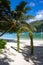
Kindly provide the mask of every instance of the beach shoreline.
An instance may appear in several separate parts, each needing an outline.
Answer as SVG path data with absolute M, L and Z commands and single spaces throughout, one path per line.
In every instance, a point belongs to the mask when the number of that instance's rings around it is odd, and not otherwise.
M 3 54 L 0 54 L 0 65 L 2 65 L 1 62 L 3 62 L 4 61 L 4 63 L 7 61 L 9 63 L 9 65 L 35 65 L 36 64 L 36 65 L 39 64 L 39 65 L 43 65 L 43 40 L 33 40 L 33 45 L 34 45 L 34 56 L 33 56 L 34 58 L 31 58 L 29 54 L 31 52 L 29 50 L 30 49 L 30 40 L 24 40 L 24 39 L 20 39 L 20 53 L 17 52 L 17 40 L 14 41 L 7 41 L 7 45 L 6 45 L 6 48 L 3 50 Z M 4 59 L 6 57 L 6 60 Z M 40 58 L 40 61 L 39 61 L 39 58 Z M 1 60 L 4 59 L 3 61 Z M 41 57 L 42 57 L 42 60 Z M 32 59 L 34 59 L 32 60 Z M 34 60 L 36 60 L 34 61 Z M 28 60 L 28 61 L 27 61 Z M 36 61 L 36 62 L 35 62 Z M 39 62 L 38 61 L 39 61 Z M 42 63 L 41 62 L 42 62 Z

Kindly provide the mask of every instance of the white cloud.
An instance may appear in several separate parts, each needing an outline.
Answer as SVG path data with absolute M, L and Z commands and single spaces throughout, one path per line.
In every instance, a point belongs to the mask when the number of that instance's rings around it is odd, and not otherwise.
M 35 3 L 34 2 L 30 2 L 30 6 L 35 6 Z
M 43 20 L 43 10 L 42 10 L 36 13 L 38 14 L 35 16 L 36 21 L 37 20 Z
M 43 20 L 43 10 L 39 11 L 38 10 L 36 17 L 35 15 L 34 19 L 29 19 L 27 22 L 27 23 L 39 20 Z

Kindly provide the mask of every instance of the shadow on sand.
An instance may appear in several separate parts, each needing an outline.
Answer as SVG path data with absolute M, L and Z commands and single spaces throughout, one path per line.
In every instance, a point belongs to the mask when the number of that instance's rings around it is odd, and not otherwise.
M 6 54 L 8 53 L 5 52 L 1 54 L 5 57 L 1 57 L 0 55 L 0 65 L 10 65 L 9 62 L 13 62 L 15 61 L 10 58 L 8 58 Z
M 8 60 L 7 61 L 6 57 L 2 58 L 0 60 L 0 65 L 9 65 Z
M 23 50 L 22 48 L 22 55 L 23 55 L 25 60 L 29 62 L 29 57 L 34 64 L 35 65 L 43 65 L 43 47 L 41 46 L 34 46 L 34 55 L 32 56 L 30 56 L 30 47 L 29 46 L 25 46 Z

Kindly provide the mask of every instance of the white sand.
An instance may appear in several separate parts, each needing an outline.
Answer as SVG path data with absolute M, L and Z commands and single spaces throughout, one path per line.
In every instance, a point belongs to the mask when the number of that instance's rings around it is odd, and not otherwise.
M 18 53 L 15 49 L 17 49 L 17 43 L 13 42 L 7 42 L 6 49 L 3 50 L 3 54 L 0 54 L 0 58 L 5 58 L 6 56 L 6 61 L 5 59 L 2 61 L 10 63 L 8 64 L 11 65 L 34 65 L 34 64 L 30 58 L 27 59 L 29 59 L 28 63 L 24 58 L 24 57 L 22 53 Z M 30 46 L 30 40 L 20 40 L 20 48 L 23 49 L 24 49 L 25 46 Z M 43 40 L 33 40 L 34 44 L 34 46 L 43 46 Z M 0 65 L 2 65 L 1 63 Z M 21 50 L 20 49 L 20 51 L 21 51 Z M 4 65 L 5 65 L 5 64 L 4 63 Z M 7 64 L 6 63 L 6 65 L 7 65 Z

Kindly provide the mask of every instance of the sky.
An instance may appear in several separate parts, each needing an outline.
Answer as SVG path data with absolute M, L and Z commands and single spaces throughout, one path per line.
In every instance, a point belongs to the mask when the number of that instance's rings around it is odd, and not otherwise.
M 14 10 L 17 4 L 18 5 L 21 1 L 25 1 L 29 3 L 26 5 L 32 8 L 32 10 L 28 11 L 27 14 L 35 16 L 34 17 L 34 19 L 31 19 L 27 21 L 27 22 L 31 21 L 29 22 L 39 20 L 43 20 L 43 0 L 10 0 L 11 4 L 10 3 L 11 9 L 12 10 Z

